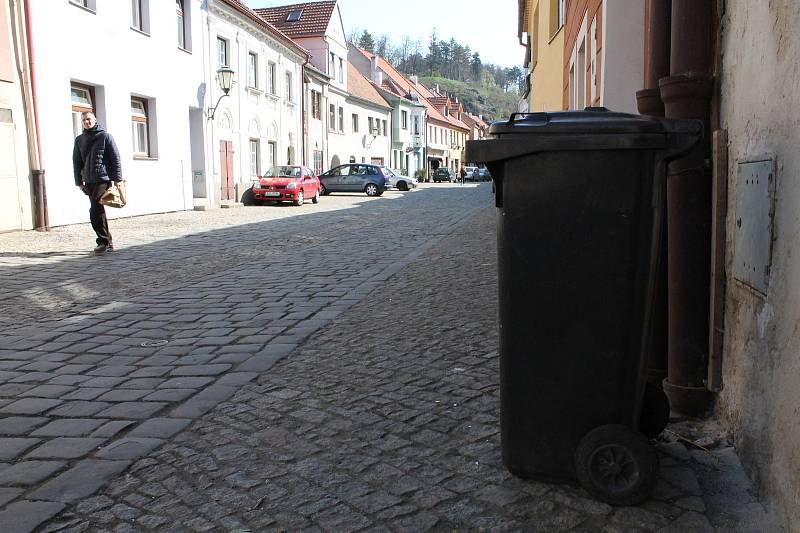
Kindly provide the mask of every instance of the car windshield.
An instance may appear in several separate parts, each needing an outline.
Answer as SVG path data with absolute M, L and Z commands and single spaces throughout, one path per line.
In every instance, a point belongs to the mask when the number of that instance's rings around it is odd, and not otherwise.
M 272 166 L 269 170 L 263 177 L 299 177 L 301 173 L 300 167 L 286 166 Z
M 392 177 L 396 177 L 397 175 L 393 170 L 388 168 L 384 168 L 383 170 L 385 175 Z

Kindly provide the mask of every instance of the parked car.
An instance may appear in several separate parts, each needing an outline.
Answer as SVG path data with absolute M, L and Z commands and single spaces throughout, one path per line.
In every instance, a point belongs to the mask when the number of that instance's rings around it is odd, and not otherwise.
M 449 168 L 443 167 L 438 167 L 433 173 L 433 182 L 437 183 L 440 182 L 452 182 L 455 180 L 455 176 L 453 172 Z
M 338 166 L 324 173 L 319 175 L 321 194 L 326 195 L 335 192 L 363 192 L 368 196 L 379 196 L 392 186 L 387 172 L 388 168 L 380 165 L 351 163 Z
M 418 184 L 418 180 L 412 177 L 402 175 L 401 170 L 385 169 L 389 176 L 391 185 L 401 191 L 407 191 L 411 189 L 416 188 Z
M 286 166 L 273 166 L 246 191 L 242 197 L 242 202 L 246 205 L 252 205 L 270 202 L 291 202 L 298 206 L 302 205 L 306 199 L 311 198 L 314 204 L 319 203 L 320 191 L 320 181 L 309 168 L 297 165 L 288 165 Z
M 465 166 L 465 181 L 478 181 L 478 166 Z
M 478 177 L 479 181 L 491 181 L 491 177 L 487 168 L 485 167 L 479 167 L 478 170 Z

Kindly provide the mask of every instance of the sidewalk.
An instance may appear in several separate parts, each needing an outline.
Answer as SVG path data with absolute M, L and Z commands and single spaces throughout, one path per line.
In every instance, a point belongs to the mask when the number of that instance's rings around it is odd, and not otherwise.
M 680 441 L 661 445 L 662 475 L 652 500 L 639 507 L 616 508 L 591 500 L 580 488 L 515 479 L 501 466 L 499 445 L 496 275 L 493 208 L 485 208 L 450 234 L 423 247 L 417 260 L 382 280 L 358 302 L 354 302 L 270 368 L 258 371 L 257 383 L 247 385 L 130 467 L 97 495 L 76 501 L 44 527 L 41 531 L 377 531 L 535 531 L 616 532 L 643 531 L 773 531 L 731 449 L 722 446 L 711 453 L 687 449 Z

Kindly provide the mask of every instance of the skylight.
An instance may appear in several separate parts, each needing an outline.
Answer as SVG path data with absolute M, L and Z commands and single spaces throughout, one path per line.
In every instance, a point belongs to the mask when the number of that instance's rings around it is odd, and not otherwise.
M 290 12 L 289 13 L 286 19 L 286 22 L 294 22 L 300 20 L 302 14 L 302 10 L 294 10 Z

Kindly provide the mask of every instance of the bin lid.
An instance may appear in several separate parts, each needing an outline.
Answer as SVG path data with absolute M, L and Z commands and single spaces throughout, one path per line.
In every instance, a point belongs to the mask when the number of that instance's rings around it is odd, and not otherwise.
M 509 134 L 583 134 L 618 134 L 692 132 L 692 126 L 697 127 L 693 122 L 677 121 L 655 117 L 614 112 L 602 107 L 588 107 L 581 111 L 513 113 L 508 121 L 494 122 L 488 132 L 494 136 Z

